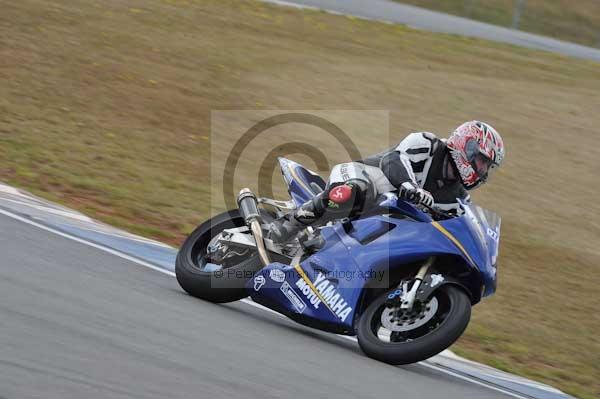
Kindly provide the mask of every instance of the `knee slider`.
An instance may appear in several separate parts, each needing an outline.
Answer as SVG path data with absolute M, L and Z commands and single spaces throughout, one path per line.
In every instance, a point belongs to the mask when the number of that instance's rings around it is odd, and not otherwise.
M 369 185 L 367 182 L 357 179 L 353 179 L 342 183 L 337 183 L 329 188 L 327 195 L 327 208 L 331 210 L 349 211 L 353 211 L 361 207 L 366 199 L 369 189 Z

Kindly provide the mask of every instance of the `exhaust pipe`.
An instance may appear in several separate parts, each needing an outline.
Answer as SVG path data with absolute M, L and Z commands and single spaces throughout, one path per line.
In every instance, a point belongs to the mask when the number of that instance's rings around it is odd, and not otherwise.
M 248 188 L 243 188 L 238 195 L 237 201 L 240 212 L 245 222 L 250 228 L 254 238 L 259 256 L 264 266 L 265 266 L 271 263 L 264 242 L 261 224 L 262 219 L 258 210 L 258 203 L 257 198 L 253 192 Z

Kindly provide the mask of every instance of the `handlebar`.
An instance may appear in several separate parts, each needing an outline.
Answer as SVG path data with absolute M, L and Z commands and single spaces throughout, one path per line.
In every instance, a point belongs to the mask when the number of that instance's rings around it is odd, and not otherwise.
M 434 217 L 434 219 L 440 219 L 444 220 L 453 218 L 454 216 L 449 211 L 445 211 L 432 207 L 422 204 L 419 205 L 422 207 Z
M 388 205 L 397 204 L 401 207 L 401 203 L 405 203 L 417 208 L 418 209 L 423 212 L 427 212 L 430 216 L 436 220 L 442 220 L 454 218 L 456 216 L 450 212 L 427 206 L 423 204 L 415 204 L 407 199 L 401 198 L 397 195 L 392 193 L 387 193 L 380 196 L 383 197 L 379 199 L 379 203 L 385 207 L 386 202 L 391 201 Z M 409 217 L 412 212 L 408 213 Z

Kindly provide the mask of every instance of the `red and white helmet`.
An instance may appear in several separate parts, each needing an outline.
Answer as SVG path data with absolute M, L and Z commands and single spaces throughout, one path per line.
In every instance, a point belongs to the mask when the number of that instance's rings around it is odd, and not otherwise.
M 468 190 L 475 188 L 486 181 L 490 174 L 495 168 L 499 167 L 505 155 L 505 151 L 503 141 L 498 132 L 491 125 L 478 121 L 470 121 L 461 125 L 451 134 L 446 143 L 452 157 L 457 168 L 464 187 Z

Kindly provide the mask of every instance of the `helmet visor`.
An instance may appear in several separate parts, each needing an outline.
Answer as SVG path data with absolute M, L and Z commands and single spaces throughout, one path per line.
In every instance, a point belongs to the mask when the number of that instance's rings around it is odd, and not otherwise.
M 473 168 L 479 177 L 482 182 L 484 182 L 488 179 L 489 175 L 495 168 L 493 161 L 482 153 L 476 153 L 470 161 Z
M 479 144 L 476 140 L 472 139 L 467 142 L 465 148 L 467 159 L 478 176 L 480 183 L 485 182 L 488 178 L 490 173 L 495 169 L 495 165 L 492 159 L 491 159 L 482 152 Z

